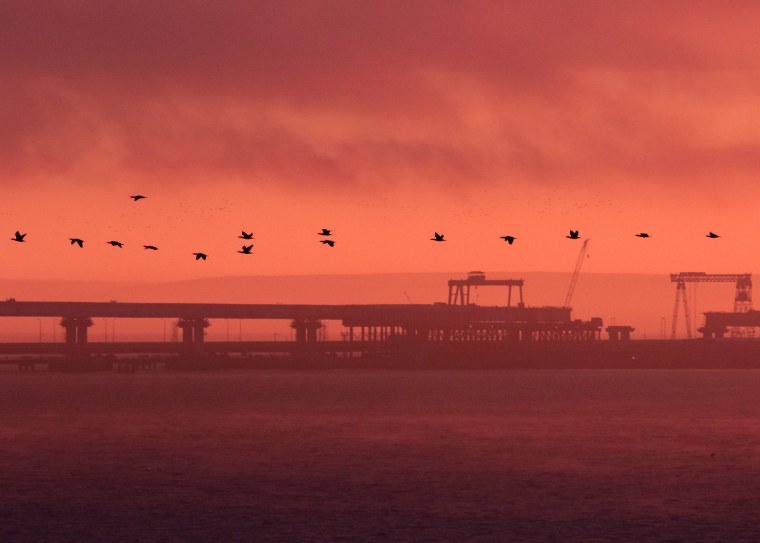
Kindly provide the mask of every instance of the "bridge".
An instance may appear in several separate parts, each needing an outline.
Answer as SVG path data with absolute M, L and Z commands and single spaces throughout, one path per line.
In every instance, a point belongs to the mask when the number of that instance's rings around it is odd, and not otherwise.
M 270 353 L 314 351 L 343 352 L 368 352 L 415 344 L 450 342 L 483 342 L 492 343 L 546 341 L 586 341 L 598 339 L 601 331 L 601 320 L 571 321 L 569 308 L 549 307 L 518 307 L 434 304 L 318 305 L 288 304 L 196 304 L 174 303 L 64 302 L 25 302 L 11 299 L 0 303 L 0 317 L 58 317 L 64 330 L 64 343 L 0 343 L 0 354 L 8 355 L 31 354 L 81 356 L 92 354 L 180 353 L 186 355 L 232 352 L 263 352 Z M 91 342 L 87 332 L 94 318 L 133 319 L 150 318 L 175 319 L 182 334 L 180 343 L 127 342 L 115 343 Z M 207 342 L 204 336 L 211 319 L 288 320 L 295 332 L 293 341 L 267 342 Z M 345 341 L 320 342 L 318 333 L 325 320 L 339 321 L 345 329 Z
M 60 318 L 65 340 L 61 343 L 0 343 L 0 355 L 13 356 L 41 355 L 83 360 L 92 355 L 175 354 L 186 358 L 225 353 L 261 353 L 276 354 L 331 353 L 358 354 L 454 348 L 455 344 L 466 349 L 487 349 L 500 351 L 515 345 L 531 345 L 536 343 L 587 342 L 601 339 L 602 319 L 595 318 L 588 321 L 572 320 L 570 307 L 528 307 L 523 303 L 522 280 L 486 280 L 483 272 L 471 272 L 466 280 L 449 281 L 449 303 L 419 304 L 230 304 L 86 302 L 37 302 L 9 299 L 0 303 L 0 317 Z M 141 342 L 100 343 L 89 341 L 88 332 L 95 318 L 126 319 L 175 319 L 182 339 L 173 343 Z M 205 338 L 211 319 L 260 320 L 287 320 L 294 332 L 294 341 L 207 342 Z M 499 286 L 509 288 L 505 306 L 481 306 L 470 303 L 470 287 Z M 344 328 L 343 341 L 327 341 L 319 336 L 324 321 L 339 321 Z M 512 288 L 518 288 L 519 302 L 512 306 Z

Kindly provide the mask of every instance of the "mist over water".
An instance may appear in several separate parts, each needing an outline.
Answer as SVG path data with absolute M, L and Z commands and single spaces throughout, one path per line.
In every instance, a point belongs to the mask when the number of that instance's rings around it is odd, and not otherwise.
M 100 374 L 3 374 L 0 383 L 0 536 L 1 541 L 175 540 L 274 541 L 619 541 L 623 540 L 756 541 L 760 535 L 760 406 L 760 372 L 748 371 L 382 371 L 251 372 Z

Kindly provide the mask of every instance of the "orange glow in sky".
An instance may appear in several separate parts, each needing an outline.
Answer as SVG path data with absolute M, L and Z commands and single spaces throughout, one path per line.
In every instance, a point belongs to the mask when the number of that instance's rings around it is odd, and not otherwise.
M 686 270 L 742 272 L 760 268 L 760 257 L 753 249 L 760 168 L 760 72 L 755 25 L 760 7 L 696 2 L 642 2 L 621 8 L 608 2 L 375 2 L 196 2 L 162 1 L 115 6 L 94 2 L 4 2 L 0 7 L 0 176 L 3 192 L 0 233 L 5 232 L 3 277 L 49 279 L 179 279 L 230 275 L 351 273 L 466 270 L 569 271 L 581 243 L 564 239 L 570 228 L 593 240 L 585 272 L 664 272 Z M 255 232 L 253 256 L 238 255 L 240 230 Z M 334 229 L 335 248 L 318 244 L 320 228 Z M 25 244 L 9 241 L 16 229 L 29 233 Z M 447 243 L 429 242 L 434 230 L 445 234 Z M 69 237 L 83 237 L 85 249 L 69 246 Z M 105 244 L 111 238 L 125 242 L 123 251 Z M 507 233 L 518 238 L 512 247 L 498 238 Z M 207 252 L 207 262 L 195 262 L 192 252 Z M 139 193 L 150 197 L 135 204 L 128 196 Z M 646 241 L 633 236 L 640 230 L 653 235 Z M 704 238 L 708 230 L 722 235 L 717 241 Z M 143 251 L 143 244 L 157 245 L 159 252 Z

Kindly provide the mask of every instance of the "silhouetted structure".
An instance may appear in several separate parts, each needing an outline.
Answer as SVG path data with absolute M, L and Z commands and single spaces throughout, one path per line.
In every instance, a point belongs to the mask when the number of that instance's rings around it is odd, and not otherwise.
M 472 346 L 484 352 L 505 352 L 518 345 L 564 342 L 593 342 L 600 339 L 602 319 L 571 320 L 569 307 L 527 307 L 523 300 L 523 279 L 488 280 L 483 272 L 472 272 L 464 279 L 449 281 L 449 303 L 421 304 L 330 305 L 242 304 L 104 303 L 88 302 L 22 302 L 11 300 L 0 302 L 0 317 L 41 317 L 62 316 L 65 344 L 0 344 L 0 353 L 11 354 L 32 353 L 63 354 L 80 360 L 93 353 L 172 353 L 186 356 L 222 352 L 299 352 L 390 353 L 439 353 L 445 357 L 450 347 L 463 354 Z M 182 337 L 180 343 L 88 343 L 87 329 L 92 325 L 92 318 L 175 318 Z M 295 333 L 293 342 L 205 342 L 205 330 L 209 325 L 209 319 L 258 319 L 267 320 L 288 319 Z M 482 306 L 471 303 L 470 288 L 481 286 L 502 286 L 508 288 L 506 306 Z M 324 320 L 340 321 L 345 330 L 343 342 L 319 340 Z M 512 304 L 512 288 L 518 288 L 519 300 L 516 306 Z
M 488 280 L 483 272 L 479 271 L 468 272 L 467 278 L 463 280 L 448 280 L 449 291 L 448 298 L 448 304 L 471 305 L 470 294 L 471 287 L 488 286 L 508 286 L 507 307 L 511 307 L 512 295 L 512 287 L 518 287 L 520 302 L 519 300 L 518 307 L 524 307 L 523 298 L 523 279 Z
M 587 246 L 591 238 L 587 238 L 582 244 L 571 279 L 564 303 L 564 307 L 570 307 L 572 298 L 580 273 L 581 268 L 584 261 L 584 257 L 586 256 Z
M 728 333 L 738 329 L 746 331 L 746 334 L 736 334 L 732 333 L 732 336 L 737 336 L 744 335 L 750 337 L 754 336 L 754 332 L 756 328 L 760 327 L 760 311 L 750 310 L 742 312 L 705 312 L 705 326 L 699 329 L 705 339 L 721 339 Z
M 609 340 L 614 342 L 618 341 L 622 341 L 626 342 L 630 341 L 630 334 L 636 329 L 630 326 L 609 326 L 605 329 L 609 336 Z
M 735 282 L 736 286 L 734 302 L 734 313 L 744 313 L 752 310 L 752 279 L 751 274 L 708 274 L 704 272 L 682 272 L 670 275 L 671 281 L 676 283 L 676 293 L 672 321 L 671 340 L 676 338 L 679 303 L 683 305 L 685 325 L 686 325 L 687 338 L 691 339 L 691 320 L 686 285 L 688 283 L 702 283 Z M 740 328 L 732 329 L 732 335 L 736 336 L 743 335 Z M 747 335 L 754 335 L 754 327 L 746 330 Z

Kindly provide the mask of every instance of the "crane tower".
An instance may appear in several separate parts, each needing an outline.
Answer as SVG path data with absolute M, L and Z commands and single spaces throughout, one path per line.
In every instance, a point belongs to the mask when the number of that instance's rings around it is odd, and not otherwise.
M 564 303 L 564 307 L 570 307 L 571 300 L 574 292 L 587 249 L 588 242 L 591 240 L 588 237 L 584 242 L 578 256 L 575 267 Z

